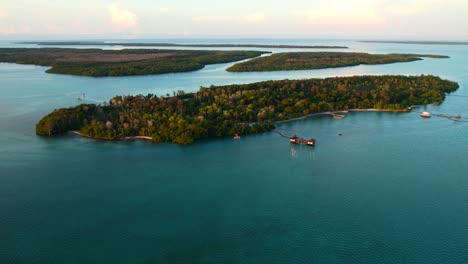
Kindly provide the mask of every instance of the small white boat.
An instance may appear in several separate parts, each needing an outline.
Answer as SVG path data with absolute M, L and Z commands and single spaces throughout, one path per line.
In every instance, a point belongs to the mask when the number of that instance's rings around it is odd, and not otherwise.
M 422 112 L 420 115 L 421 117 L 426 118 L 430 118 L 431 116 L 432 115 L 428 112 Z
M 333 113 L 330 115 L 332 115 L 334 119 L 342 119 L 346 116 L 345 115 Z

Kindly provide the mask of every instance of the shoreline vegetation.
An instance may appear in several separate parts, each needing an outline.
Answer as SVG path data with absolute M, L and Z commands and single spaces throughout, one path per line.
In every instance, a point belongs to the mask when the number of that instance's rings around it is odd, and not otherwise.
M 146 140 L 153 141 L 153 138 L 148 136 L 130 136 L 122 138 L 122 140 L 135 140 L 139 139 L 142 140 Z M 80 131 L 69 131 L 69 133 L 86 138 L 92 138 L 94 137 L 78 132 Z M 101 139 L 104 140 L 116 140 L 114 139 Z
M 0 48 L 0 62 L 4 62 L 22 64 L 31 64 L 52 67 L 45 72 L 50 73 L 97 77 L 144 75 L 169 73 L 186 72 L 193 71 L 201 69 L 210 64 L 227 63 L 253 58 L 269 52 L 255 51 L 219 51 L 197 50 L 174 50 L 140 49 L 107 50 L 97 49 L 77 49 L 55 48 Z
M 322 115 L 329 115 L 333 116 L 333 114 L 347 113 L 354 112 L 375 112 L 396 113 L 403 113 L 410 112 L 412 111 L 407 108 L 408 109 L 396 110 L 380 109 L 372 108 L 366 108 L 362 109 L 355 109 L 341 110 L 331 111 L 321 112 L 315 113 L 300 117 L 279 121 L 273 122 L 276 124 L 286 123 L 290 122 L 295 121 L 306 119 L 310 117 Z
M 274 122 L 274 124 L 279 124 L 291 122 L 306 119 L 310 117 L 322 115 L 331 115 L 331 117 L 334 113 L 361 112 L 374 112 L 397 113 L 404 113 L 411 112 L 411 110 L 390 110 L 382 109 L 368 108 L 366 109 L 352 109 L 340 111 L 330 111 L 315 113 L 300 117 L 291 119 Z M 113 141 L 118 140 L 137 140 L 154 141 L 152 137 L 146 136 L 130 136 L 122 138 L 117 139 L 95 138 L 91 136 L 81 133 L 77 131 L 69 131 L 70 134 L 92 139 L 103 140 Z
M 368 40 L 366 41 L 360 41 L 358 42 L 367 43 L 380 43 L 399 44 L 412 44 L 431 45 L 468 45 L 468 42 L 464 41 L 388 41 L 384 40 L 382 41 L 372 40 Z
M 443 55 L 421 54 L 375 54 L 352 52 L 287 52 L 283 53 L 275 53 L 269 56 L 259 57 L 243 62 L 235 64 L 227 69 L 227 71 L 234 72 L 276 71 L 295 70 L 304 70 L 321 69 L 342 67 L 362 65 L 373 65 L 386 64 L 417 61 L 423 58 L 436 58 L 438 59 L 450 57 Z
M 143 47 L 184 47 L 207 48 L 280 48 L 284 48 L 286 49 L 291 48 L 314 49 L 348 49 L 348 47 L 344 46 L 311 45 L 279 45 L 257 44 L 192 44 L 170 43 L 140 43 L 118 42 L 84 42 L 78 41 L 74 42 L 64 41 L 66 42 L 54 41 L 48 42 L 18 42 L 14 44 L 35 44 L 41 46 L 106 46 L 121 46 L 128 47 L 126 46 Z
M 251 134 L 273 130 L 278 122 L 289 121 L 324 112 L 355 111 L 408 111 L 407 106 L 414 105 L 441 104 L 447 93 L 453 92 L 459 88 L 457 83 L 429 75 L 414 76 L 386 75 L 384 76 L 365 76 L 339 77 L 320 79 L 270 81 L 239 85 L 201 87 L 198 92 L 186 93 L 180 90 L 172 97 L 158 96 L 153 94 L 130 96 L 116 96 L 103 105 L 83 104 L 74 107 L 55 110 L 40 120 L 36 126 L 36 134 L 42 136 L 52 136 L 74 131 L 91 138 L 112 140 L 127 139 L 147 139 L 156 142 L 170 142 L 180 144 L 189 144 L 199 139 Z

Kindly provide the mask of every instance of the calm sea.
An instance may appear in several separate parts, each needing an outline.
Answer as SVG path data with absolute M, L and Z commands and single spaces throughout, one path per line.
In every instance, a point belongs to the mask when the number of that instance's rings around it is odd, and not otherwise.
M 45 74 L 46 67 L 0 63 L 0 263 L 269 263 L 435 263 L 468 263 L 468 125 L 439 118 L 422 119 L 415 113 L 350 113 L 343 121 L 321 116 L 280 125 L 283 131 L 317 139 L 316 148 L 291 146 L 287 140 L 274 133 L 251 135 L 236 141 L 229 138 L 198 142 L 189 146 L 140 142 L 104 142 L 76 137 L 40 138 L 35 135 L 34 126 L 40 118 L 54 109 L 78 104 L 77 97 L 85 92 L 88 103 L 100 103 L 116 95 L 154 93 L 160 95 L 176 90 L 195 91 L 201 86 L 241 83 L 278 79 L 291 79 L 372 74 L 433 74 L 458 82 L 461 86 L 456 95 L 468 95 L 468 46 L 370 44 L 344 40 L 184 40 L 191 43 L 240 43 L 346 45 L 353 51 L 384 53 L 425 53 L 449 55 L 450 59 L 427 59 L 415 62 L 375 66 L 362 66 L 323 70 L 254 73 L 231 73 L 224 71 L 230 64 L 210 65 L 200 71 L 154 76 L 95 78 Z M 448 96 L 443 105 L 426 107 L 429 112 L 468 116 L 468 97 Z M 34 46 L 1 42 L 0 47 Z M 179 40 L 157 40 L 157 42 L 183 42 Z

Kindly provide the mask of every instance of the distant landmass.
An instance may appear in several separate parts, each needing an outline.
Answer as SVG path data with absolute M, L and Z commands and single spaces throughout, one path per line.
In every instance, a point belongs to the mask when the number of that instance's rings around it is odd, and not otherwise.
M 97 77 L 110 76 L 118 76 L 141 75 L 186 72 L 202 69 L 205 65 L 238 61 L 251 58 L 256 57 L 269 52 L 253 51 L 219 51 L 197 50 L 173 50 L 139 49 L 107 50 L 97 49 L 75 49 L 53 48 L 2 48 L 0 51 L 0 62 L 5 62 L 23 64 L 31 64 L 52 67 L 45 72 L 50 73 L 76 75 Z
M 252 44 L 188 44 L 166 43 L 134 43 L 122 42 L 118 43 L 110 42 L 97 42 L 65 41 L 61 42 L 57 41 L 50 42 L 19 42 L 15 44 L 31 44 L 53 46 L 63 46 L 68 45 L 77 46 L 81 45 L 106 46 L 140 46 L 147 47 L 151 46 L 156 47 L 181 47 L 222 48 L 292 48 L 315 49 L 346 49 L 349 47 L 343 46 L 337 46 L 315 45 L 274 45 Z
M 269 56 L 261 57 L 235 64 L 227 69 L 228 71 L 235 72 L 271 71 L 298 70 L 321 69 L 360 65 L 362 64 L 369 65 L 386 64 L 402 62 L 408 62 L 420 60 L 424 57 L 435 58 L 450 58 L 447 56 L 441 55 L 419 54 L 375 54 L 351 52 L 288 52 L 284 53 L 276 53 Z
M 405 44 L 413 44 L 432 45 L 468 45 L 468 42 L 448 41 L 382 41 L 373 40 L 369 41 L 360 41 L 358 42 L 371 43 L 386 43 Z
M 175 96 L 157 96 L 153 94 L 132 96 L 116 96 L 104 105 L 84 104 L 74 107 L 55 110 L 40 120 L 36 127 L 36 135 L 47 136 L 58 135 L 72 131 L 86 137 L 110 140 L 134 138 L 151 140 L 155 142 L 169 142 L 181 144 L 188 144 L 199 139 L 249 134 L 272 130 L 278 121 L 292 120 L 321 112 L 371 108 L 377 111 L 408 111 L 408 106 L 435 103 L 440 104 L 445 98 L 445 94 L 457 90 L 458 84 L 435 76 L 424 75 L 420 76 L 368 76 L 338 77 L 322 79 L 270 81 L 239 85 L 217 86 L 202 88 L 197 92 L 187 94 L 179 90 Z

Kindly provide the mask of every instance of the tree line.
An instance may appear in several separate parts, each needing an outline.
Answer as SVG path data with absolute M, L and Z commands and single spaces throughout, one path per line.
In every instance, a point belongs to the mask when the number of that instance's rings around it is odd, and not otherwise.
M 92 49 L 35 48 L 0 48 L 0 62 L 5 62 L 21 64 L 31 64 L 43 66 L 52 66 L 45 72 L 49 73 L 64 74 L 96 77 L 113 76 L 145 75 L 154 74 L 172 73 L 192 71 L 202 69 L 205 65 L 238 61 L 259 56 L 266 52 L 256 51 L 218 51 L 196 50 L 172 50 L 138 49 L 108 50 Z M 142 55 L 148 55 L 146 58 Z
M 179 90 L 175 96 L 158 96 L 154 94 L 130 96 L 116 96 L 104 105 L 84 104 L 75 107 L 56 110 L 44 117 L 36 126 L 36 134 L 44 136 L 53 136 L 73 130 L 78 131 L 90 137 L 102 139 L 118 139 L 130 136 L 147 136 L 152 138 L 154 142 L 170 142 L 182 144 L 188 144 L 198 139 L 216 137 L 232 136 L 236 134 L 248 134 L 272 130 L 276 121 L 286 120 L 320 112 L 371 108 L 394 110 L 406 109 L 408 106 L 434 103 L 439 104 L 445 99 L 445 94 L 455 91 L 458 87 L 457 83 L 429 75 L 413 76 L 392 76 L 366 76 L 340 77 L 321 79 L 293 80 L 270 81 L 239 85 L 202 87 L 198 92 L 188 93 Z
M 448 56 L 424 54 L 375 54 L 351 52 L 286 52 L 284 53 L 277 53 L 267 56 L 257 58 L 244 62 L 238 63 L 228 68 L 227 71 L 236 72 L 269 71 L 296 70 L 318 69 L 331 68 L 361 65 L 359 64 L 372 65 L 385 64 L 401 62 L 408 62 L 420 60 L 424 57 L 437 58 L 449 58 Z

